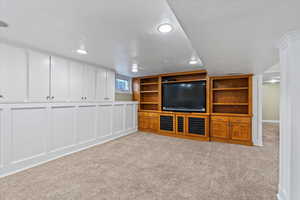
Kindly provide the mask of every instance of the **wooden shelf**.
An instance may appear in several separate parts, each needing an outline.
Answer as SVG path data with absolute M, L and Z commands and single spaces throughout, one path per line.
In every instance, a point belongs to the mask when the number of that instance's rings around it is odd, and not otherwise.
M 157 102 L 140 102 L 140 104 L 160 104 Z
M 141 85 L 158 85 L 160 83 L 156 82 L 151 82 L 147 83 L 141 83 Z
M 223 105 L 227 106 L 225 105 L 232 106 L 245 106 L 249 104 L 247 103 L 213 103 L 213 105 L 220 105 L 225 106 Z
M 240 87 L 238 88 L 213 88 L 213 91 L 223 91 L 230 90 L 228 91 L 233 90 L 248 90 L 248 87 Z
M 158 93 L 160 91 L 156 90 L 151 90 L 153 91 L 140 91 L 140 93 Z
M 178 83 L 193 82 L 202 81 L 206 81 L 206 79 L 195 79 L 191 80 L 185 80 L 171 81 L 167 81 L 161 82 L 164 84 L 174 83 Z

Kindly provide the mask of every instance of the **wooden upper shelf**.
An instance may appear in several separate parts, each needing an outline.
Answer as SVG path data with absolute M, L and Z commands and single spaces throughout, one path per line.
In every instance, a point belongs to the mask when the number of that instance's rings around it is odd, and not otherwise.
M 156 93 L 160 91 L 157 90 L 153 90 L 149 91 L 139 91 L 142 93 Z
M 247 90 L 250 88 L 246 87 L 239 87 L 235 88 L 213 88 L 212 90 L 216 91 L 231 90 Z
M 147 83 L 141 83 L 141 85 L 158 85 L 160 83 L 156 82 L 151 82 Z
M 180 83 L 191 82 L 202 81 L 206 81 L 206 79 L 195 79 L 191 80 L 184 80 L 170 81 L 165 81 L 161 82 L 164 84 L 175 83 Z

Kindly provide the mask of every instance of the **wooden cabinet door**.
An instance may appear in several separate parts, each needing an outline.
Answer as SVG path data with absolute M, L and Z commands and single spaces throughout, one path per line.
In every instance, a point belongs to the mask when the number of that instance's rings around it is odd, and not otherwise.
M 43 54 L 31 51 L 29 53 L 29 100 L 34 101 L 47 101 L 49 100 L 50 92 L 50 56 Z
M 158 130 L 158 122 L 159 124 L 158 119 L 158 114 L 156 113 L 149 113 L 150 116 L 149 116 L 147 120 L 149 121 L 148 123 L 148 127 L 146 127 L 150 130 L 149 131 L 153 132 L 157 132 Z
M 184 115 L 177 115 L 176 113 L 176 122 L 175 120 L 176 124 L 175 122 L 176 130 L 176 134 L 183 135 L 185 134 L 186 130 L 186 116 Z
M 139 130 L 143 131 L 156 132 L 158 131 L 159 121 L 159 115 L 156 113 L 152 113 L 140 112 L 139 115 Z
M 51 100 L 54 101 L 64 101 L 69 100 L 69 64 L 67 60 L 61 58 L 53 57 L 51 55 Z
M 174 134 L 176 130 L 175 123 L 175 115 L 171 114 L 160 114 L 159 117 L 159 130 L 161 133 Z
M 212 117 L 211 120 L 211 136 L 217 138 L 228 139 L 230 137 L 229 122 L 229 118 L 227 117 Z
M 207 116 L 189 115 L 186 118 L 186 135 L 200 137 L 208 137 L 209 135 L 209 120 Z
M 0 43 L 0 101 L 25 101 L 27 97 L 27 61 L 26 54 L 25 50 L 13 47 L 8 46 Z
M 237 118 L 231 118 L 230 121 L 230 128 L 231 138 L 232 140 L 249 141 L 251 140 L 251 129 L 250 124 L 251 126 L 250 119 L 251 118 L 241 118 L 235 117 Z

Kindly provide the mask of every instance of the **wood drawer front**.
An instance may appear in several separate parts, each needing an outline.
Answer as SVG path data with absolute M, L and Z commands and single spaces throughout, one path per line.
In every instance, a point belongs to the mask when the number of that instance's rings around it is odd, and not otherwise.
M 232 123 L 250 123 L 251 119 L 248 117 L 231 117 L 230 120 Z
M 213 116 L 212 115 L 211 120 L 220 121 L 227 121 L 227 122 L 231 119 L 229 117 L 217 116 Z
M 229 123 L 229 119 L 212 118 L 211 121 L 211 136 L 213 137 L 226 139 L 229 138 Z

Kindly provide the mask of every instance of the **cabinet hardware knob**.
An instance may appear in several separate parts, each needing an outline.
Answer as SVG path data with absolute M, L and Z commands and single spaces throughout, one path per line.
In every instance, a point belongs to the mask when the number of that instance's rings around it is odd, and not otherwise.
M 46 96 L 47 101 L 50 97 L 51 96 Z
M 5 96 L 1 95 L 0 94 L 0 98 L 3 98 Z
M 51 99 L 54 99 L 54 96 L 52 96 Z

